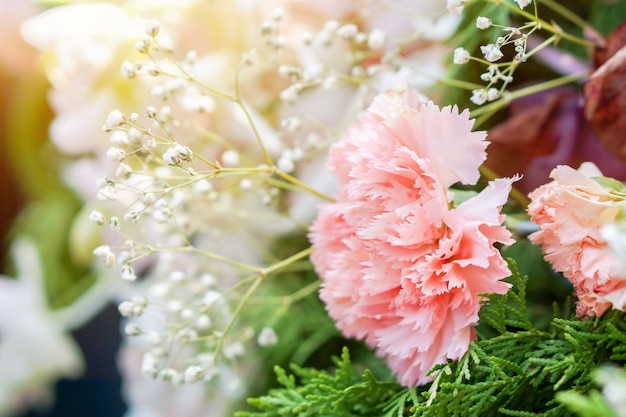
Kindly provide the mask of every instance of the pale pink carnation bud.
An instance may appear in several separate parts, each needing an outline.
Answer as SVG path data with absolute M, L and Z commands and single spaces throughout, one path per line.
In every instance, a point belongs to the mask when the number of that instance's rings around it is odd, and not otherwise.
M 601 231 L 604 225 L 614 222 L 621 211 L 622 198 L 592 179 L 603 175 L 593 163 L 584 163 L 578 170 L 562 165 L 555 168 L 550 175 L 553 181 L 538 188 L 530 193 L 531 202 L 528 207 L 528 212 L 534 222 L 538 224 L 540 230 L 530 235 L 529 239 L 534 243 L 540 245 L 547 261 L 551 263 L 555 270 L 562 273 L 574 285 L 574 294 L 578 297 L 577 316 L 601 316 L 611 307 L 622 311 L 626 310 L 626 278 L 619 258 L 611 249 Z
M 481 300 L 480 293 L 505 293 L 510 285 L 500 281 L 511 273 L 495 244 L 512 244 L 511 234 L 502 224 L 504 217 L 499 210 L 507 202 L 513 179 L 494 180 L 479 194 L 452 208 L 452 193 L 447 189 L 455 183 L 475 184 L 480 176 L 478 169 L 486 157 L 486 132 L 472 132 L 473 123 L 467 110 L 461 113 L 454 107 L 440 108 L 431 103 L 421 104 L 417 92 L 390 90 L 378 96 L 363 117 L 330 150 L 328 165 L 337 178 L 339 190 L 333 203 L 322 206 L 310 234 L 313 250 L 311 258 L 323 282 L 320 295 L 329 313 L 345 336 L 363 339 L 383 357 L 404 386 L 427 383 L 433 376 L 425 376 L 433 366 L 463 356 L 475 336 L 473 326 L 477 324 Z

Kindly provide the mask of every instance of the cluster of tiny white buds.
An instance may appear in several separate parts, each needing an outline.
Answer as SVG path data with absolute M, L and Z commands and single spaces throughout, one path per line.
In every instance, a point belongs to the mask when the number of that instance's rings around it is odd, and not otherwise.
M 527 59 L 526 50 L 526 46 L 527 36 L 523 35 L 519 38 L 514 41 L 516 55 L 515 56 L 515 60 L 519 62 L 525 62 Z
M 109 132 L 113 130 L 113 129 L 122 125 L 127 121 L 124 115 L 120 110 L 117 109 L 110 112 L 106 119 L 105 125 L 103 127 L 103 131 Z
M 137 316 L 141 316 L 144 312 L 148 302 L 146 298 L 142 296 L 135 296 L 129 300 L 121 302 L 118 306 L 118 310 L 122 316 L 126 317 Z
M 192 153 L 191 149 L 185 145 L 176 144 L 176 145 L 169 147 L 166 152 L 162 156 L 164 160 L 168 165 L 179 166 L 186 162 L 191 161 Z
M 493 83 L 501 79 L 505 84 L 507 84 L 513 81 L 513 77 L 509 75 L 506 75 L 502 73 L 497 65 L 493 64 L 489 65 L 486 72 L 480 75 L 481 80 L 488 82 Z
M 488 18 L 483 16 L 479 16 L 476 21 L 476 27 L 481 30 L 487 29 L 492 26 L 492 20 Z
M 459 47 L 454 50 L 453 56 L 453 60 L 454 64 L 464 64 L 470 61 L 470 52 L 465 49 L 461 47 Z
M 477 105 L 481 105 L 488 101 L 493 101 L 497 99 L 500 95 L 499 89 L 494 88 L 490 88 L 486 89 L 481 89 L 473 90 L 470 100 Z
M 103 266 L 110 268 L 115 265 L 116 257 L 114 253 L 108 245 L 101 245 L 93 250 L 93 254 L 100 260 Z

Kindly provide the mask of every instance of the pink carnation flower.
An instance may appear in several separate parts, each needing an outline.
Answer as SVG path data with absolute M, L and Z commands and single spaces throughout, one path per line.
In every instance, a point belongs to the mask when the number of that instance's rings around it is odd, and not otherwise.
M 428 383 L 427 373 L 434 365 L 463 356 L 474 336 L 473 325 L 477 324 L 481 298 L 477 293 L 505 293 L 509 286 L 500 280 L 511 274 L 495 243 L 511 244 L 511 235 L 502 225 L 501 207 L 507 200 L 513 179 L 500 179 L 492 182 L 480 194 L 451 209 L 452 193 L 447 190 L 453 183 L 474 184 L 479 178 L 478 168 L 485 158 L 485 132 L 470 132 L 473 124 L 467 111 L 461 113 L 454 107 L 440 108 L 431 103 L 420 104 L 416 94 L 408 91 L 390 91 L 377 97 L 362 119 L 331 150 L 328 164 L 338 179 L 339 190 L 335 203 L 323 205 L 311 230 L 311 239 L 314 251 L 311 258 L 323 282 L 320 295 L 329 313 L 345 336 L 363 339 L 383 357 L 404 386 Z
M 532 242 L 541 245 L 546 259 L 574 285 L 574 293 L 578 297 L 577 316 L 601 316 L 610 306 L 623 311 L 626 307 L 626 281 L 619 258 L 610 248 L 600 232 L 602 226 L 615 220 L 619 210 L 619 204 L 622 200 L 591 178 L 603 176 L 600 171 L 593 163 L 585 163 L 577 170 L 563 164 L 554 169 L 550 175 L 553 181 L 538 188 L 529 195 L 532 201 L 527 208 L 532 220 L 541 228 L 529 237 Z

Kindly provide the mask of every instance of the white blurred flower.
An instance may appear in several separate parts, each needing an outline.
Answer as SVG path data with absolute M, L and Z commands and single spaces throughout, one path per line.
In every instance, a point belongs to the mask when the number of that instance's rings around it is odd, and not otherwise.
M 57 379 L 77 377 L 82 373 L 84 365 L 80 350 L 68 332 L 90 318 L 106 301 L 108 292 L 98 285 L 74 304 L 61 310 L 49 310 L 44 293 L 44 285 L 38 252 L 33 242 L 25 238 L 19 238 L 13 242 L 12 253 L 18 272 L 18 277 L 14 279 L 0 275 L 0 367 L 1 371 L 0 384 L 0 415 L 10 415 L 30 407 L 37 407 L 49 405 L 53 398 L 53 387 Z

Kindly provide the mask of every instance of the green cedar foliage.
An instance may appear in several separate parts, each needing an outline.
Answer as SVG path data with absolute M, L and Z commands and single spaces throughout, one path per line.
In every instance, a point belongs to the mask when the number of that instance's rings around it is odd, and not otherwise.
M 460 360 L 435 367 L 436 376 L 429 386 L 407 389 L 392 380 L 376 379 L 369 370 L 359 371 L 345 348 L 333 371 L 292 366 L 290 373 L 279 367 L 275 369 L 280 387 L 271 390 L 265 395 L 247 400 L 259 411 L 238 413 L 237 417 L 381 416 L 385 417 L 418 416 L 570 416 L 579 403 L 599 401 L 592 371 L 609 362 L 623 368 L 626 363 L 626 322 L 624 313 L 610 310 L 600 318 L 584 320 L 569 317 L 570 311 L 553 318 L 546 329 L 536 329 L 529 317 L 526 302 L 527 276 L 521 277 L 514 261 L 509 259 L 512 275 L 509 280 L 513 288 L 505 295 L 488 295 L 480 314 L 479 340 L 472 342 L 468 351 Z M 580 414 L 586 417 L 604 414 Z

